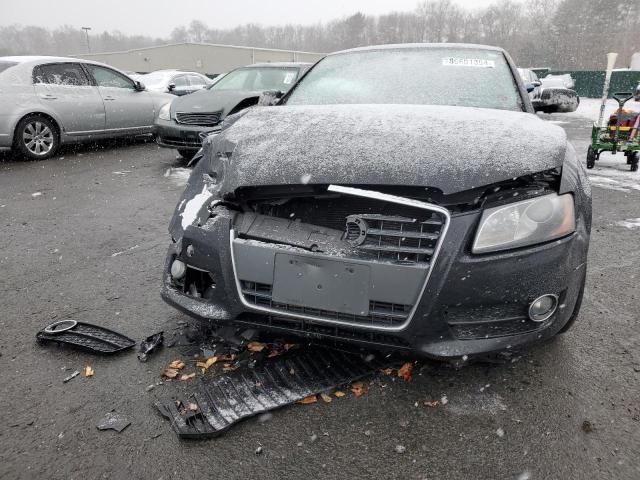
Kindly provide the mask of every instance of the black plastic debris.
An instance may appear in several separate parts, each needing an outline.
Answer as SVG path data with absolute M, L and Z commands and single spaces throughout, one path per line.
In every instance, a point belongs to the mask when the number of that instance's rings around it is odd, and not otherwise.
M 110 412 L 105 415 L 105 417 L 96 425 L 99 430 L 106 430 L 111 429 L 117 431 L 118 433 L 122 431 L 132 423 L 122 414 L 114 412 Z
M 163 332 L 159 332 L 155 334 L 148 337 L 141 342 L 139 352 L 137 356 L 138 360 L 145 363 L 148 359 L 149 354 L 150 355 L 163 345 L 164 339 Z
M 246 418 L 288 405 L 307 397 L 363 378 L 374 373 L 381 366 L 376 362 L 365 362 L 360 356 L 329 349 L 309 349 L 274 358 L 258 364 L 253 369 L 245 368 L 221 377 L 202 377 L 194 392 L 185 400 L 156 402 L 155 405 L 162 415 L 171 421 L 171 426 L 179 437 L 189 439 L 199 439 L 217 436 L 236 423 Z
M 107 354 L 113 354 L 132 347 L 135 345 L 135 341 L 123 335 L 108 329 L 98 326 L 72 320 L 64 320 L 53 323 L 37 333 L 36 336 L 37 341 L 42 343 L 51 342 L 68 345 L 80 349 L 96 353 Z

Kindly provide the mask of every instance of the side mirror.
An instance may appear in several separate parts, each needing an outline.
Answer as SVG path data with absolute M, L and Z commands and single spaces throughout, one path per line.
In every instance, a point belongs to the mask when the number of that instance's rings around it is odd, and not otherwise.
M 171 92 L 175 90 L 176 86 L 176 84 L 174 83 L 170 83 L 168 86 L 168 91 Z
M 135 81 L 134 84 L 135 90 L 138 91 L 144 91 L 146 87 L 145 86 L 142 82 L 138 81 Z
M 283 96 L 285 92 L 279 91 L 273 90 L 275 91 L 266 91 L 261 94 L 258 101 L 258 106 L 272 106 L 276 105 Z
M 533 82 L 525 84 L 525 87 L 528 93 L 530 93 L 538 87 L 541 86 L 541 82 L 537 81 L 533 81 Z

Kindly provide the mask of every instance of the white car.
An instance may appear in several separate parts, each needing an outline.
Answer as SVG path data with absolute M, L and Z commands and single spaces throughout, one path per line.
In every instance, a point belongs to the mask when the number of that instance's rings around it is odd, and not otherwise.
M 196 72 L 192 72 L 173 70 L 160 70 L 140 76 L 139 80 L 144 83 L 149 90 L 154 91 L 168 93 L 178 96 L 186 95 L 205 88 L 212 84 L 212 81 L 204 75 Z
M 132 79 L 122 72 L 101 63 L 63 57 L 23 56 L 19 57 L 0 57 L 0 150 L 14 150 L 31 159 L 45 159 L 53 156 L 61 144 L 116 137 L 155 133 L 154 120 L 159 109 L 172 100 L 171 95 L 146 90 L 143 84 Z

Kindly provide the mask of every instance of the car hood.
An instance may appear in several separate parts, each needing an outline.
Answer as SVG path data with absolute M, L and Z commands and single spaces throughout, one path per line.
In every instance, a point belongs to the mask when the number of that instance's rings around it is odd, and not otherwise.
M 171 109 L 172 113 L 177 112 L 187 112 L 191 113 L 202 112 L 213 112 L 222 111 L 222 118 L 228 114 L 234 107 L 247 98 L 258 98 L 261 94 L 261 92 L 242 90 L 209 90 L 203 89 L 188 95 L 177 97 L 173 100 Z
M 213 161 L 206 162 L 216 173 L 221 195 L 245 186 L 309 184 L 394 185 L 435 187 L 447 194 L 462 191 L 561 166 L 564 160 L 567 143 L 563 128 L 547 123 L 530 113 L 475 108 L 440 106 L 373 105 L 334 105 L 328 106 L 276 106 L 249 110 L 233 119 L 233 124 L 218 135 L 209 137 L 205 143 L 204 155 Z

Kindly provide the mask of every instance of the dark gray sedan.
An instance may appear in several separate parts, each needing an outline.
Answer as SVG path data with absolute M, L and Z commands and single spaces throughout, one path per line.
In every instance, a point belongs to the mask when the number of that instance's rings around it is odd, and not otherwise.
M 100 63 L 63 57 L 25 57 L 0 57 L 0 150 L 13 150 L 31 159 L 45 159 L 53 156 L 61 144 L 107 138 L 153 133 L 155 113 L 172 99 L 172 95 L 147 91 L 144 86 L 116 69 Z

